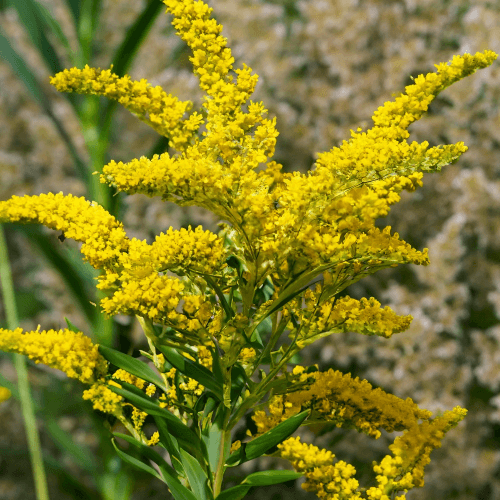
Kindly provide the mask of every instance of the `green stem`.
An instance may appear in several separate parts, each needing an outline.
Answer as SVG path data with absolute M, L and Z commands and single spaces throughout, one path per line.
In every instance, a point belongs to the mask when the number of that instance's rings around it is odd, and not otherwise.
M 18 376 L 18 383 L 19 395 L 26 432 L 32 466 L 36 492 L 37 500 L 49 500 L 49 496 L 40 441 L 36 421 L 33 402 L 31 397 L 26 360 L 23 355 L 13 354 L 15 368 Z M 9 329 L 14 330 L 19 324 L 12 279 L 5 238 L 2 226 L 0 224 L 0 274 L 7 325 Z
M 219 456 L 217 466 L 217 470 L 215 471 L 214 486 L 213 492 L 215 499 L 220 494 L 222 486 L 223 477 L 226 469 L 225 465 L 226 457 L 225 451 L 231 441 L 231 432 L 228 427 L 228 423 L 231 411 L 230 408 L 226 408 L 224 413 L 223 426 L 224 431 L 222 434 L 219 446 Z
M 92 201 L 96 201 L 104 208 L 109 211 L 111 203 L 110 189 L 105 185 L 100 183 L 99 175 L 93 175 L 94 171 L 101 172 L 105 161 L 105 157 L 108 146 L 108 137 L 104 136 L 100 133 L 98 125 L 99 117 L 99 99 L 94 96 L 88 96 L 86 97 L 79 116 L 83 134 L 90 159 L 89 169 L 87 171 L 87 183 L 88 195 Z M 94 327 L 97 343 L 109 346 L 113 344 L 113 321 L 111 318 L 107 319 L 101 314 L 96 314 L 96 319 Z M 98 301 L 107 295 L 102 291 L 98 291 L 97 295 Z

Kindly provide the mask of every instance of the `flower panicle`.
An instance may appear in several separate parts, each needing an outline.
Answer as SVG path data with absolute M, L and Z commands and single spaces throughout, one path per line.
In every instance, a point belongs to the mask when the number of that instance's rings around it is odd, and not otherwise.
M 6 201 L 0 201 L 0 222 L 39 223 L 51 229 L 62 231 L 64 237 L 84 243 L 81 250 L 88 262 L 96 269 L 102 269 L 111 264 L 120 254 L 128 249 L 129 242 L 122 224 L 113 216 L 97 203 L 88 201 L 83 197 L 76 197 L 71 194 L 65 195 L 61 192 L 56 194 L 51 193 L 34 196 L 13 197 Z
M 200 114 L 195 112 L 188 117 L 183 118 L 192 107 L 192 103 L 188 101 L 182 101 L 167 93 L 159 86 L 154 87 L 144 79 L 137 81 L 132 79 L 127 75 L 120 77 L 112 72 L 112 68 L 105 70 L 90 67 L 86 65 L 83 69 L 73 68 L 64 70 L 51 78 L 50 82 L 59 92 L 72 92 L 103 96 L 116 101 L 143 120 L 161 135 L 168 137 L 176 149 L 181 150 L 186 148 L 194 134 L 204 122 Z
M 381 436 L 380 428 L 390 432 L 408 429 L 421 419 L 426 420 L 432 416 L 430 411 L 419 408 L 410 397 L 404 400 L 386 392 L 379 388 L 373 389 L 370 383 L 332 369 L 325 372 L 306 373 L 302 367 L 295 367 L 293 374 L 300 376 L 298 380 L 308 384 L 308 388 L 283 395 L 273 396 L 267 405 L 269 414 L 261 410 L 255 412 L 252 417 L 256 424 L 259 434 L 265 432 L 290 417 L 306 409 L 312 409 L 312 418 L 320 421 L 336 423 L 336 427 L 351 428 L 377 439 Z
M 91 339 L 80 332 L 74 332 L 68 329 L 24 332 L 21 327 L 14 330 L 0 329 L 0 350 L 25 355 L 36 363 L 41 363 L 64 372 L 68 377 L 77 379 L 86 384 L 91 384 L 106 374 L 108 369 L 108 364 L 104 357 L 98 352 L 98 345 L 92 343 Z

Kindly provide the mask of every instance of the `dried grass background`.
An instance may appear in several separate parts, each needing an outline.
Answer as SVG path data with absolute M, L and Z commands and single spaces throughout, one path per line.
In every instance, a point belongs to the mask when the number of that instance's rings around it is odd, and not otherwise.
M 407 241 L 418 248 L 430 247 L 430 267 L 405 266 L 380 272 L 350 288 L 352 296 L 374 296 L 400 313 L 415 316 L 410 330 L 389 340 L 351 334 L 328 337 L 305 353 L 302 362 L 349 371 L 400 397 L 411 397 L 421 406 L 435 412 L 460 405 L 470 409 L 467 418 L 445 438 L 442 448 L 432 453 L 424 488 L 408 492 L 407 500 L 494 500 L 500 498 L 500 67 L 499 62 L 452 86 L 435 100 L 428 115 L 410 127 L 411 140 L 428 140 L 431 145 L 464 141 L 470 150 L 454 165 L 446 167 L 441 174 L 425 174 L 423 189 L 405 196 L 382 224 L 391 226 Z M 308 170 L 314 162 L 314 153 L 327 150 L 350 137 L 349 129 L 370 125 L 372 112 L 411 82 L 409 77 L 434 70 L 433 64 L 449 60 L 453 55 L 490 49 L 500 53 L 500 5 L 497 1 L 435 0 L 211 0 L 238 63 L 247 63 L 260 77 L 255 100 L 263 100 L 277 120 L 280 133 L 276 158 L 288 170 Z M 70 158 L 50 120 L 43 115 L 9 67 L 0 60 L 0 198 L 53 191 L 82 195 L 85 189 L 74 172 Z M 63 282 L 17 234 L 8 232 L 15 284 L 19 291 L 32 290 L 45 308 L 22 320 L 24 328 L 62 328 L 64 315 L 79 325 L 86 324 L 65 291 Z M 162 14 L 149 35 L 130 73 L 135 78 L 144 78 L 174 94 L 199 104 L 197 82 L 191 73 L 187 53 Z M 217 221 L 203 210 L 185 210 L 137 195 L 128 198 L 124 222 L 131 235 L 147 239 L 165 228 L 201 224 L 215 230 Z M 315 444 L 331 448 L 339 458 L 358 466 L 361 477 L 369 477 L 371 460 L 381 459 L 394 435 L 374 441 L 357 433 L 336 431 L 317 438 Z M 104 66 L 144 3 L 137 0 L 105 0 L 98 40 L 98 64 Z M 155 133 L 124 111 L 118 112 L 111 158 L 125 161 L 145 153 L 155 141 Z M 8 462 L 0 456 L 0 499 L 35 499 L 27 457 Z M 12 400 L 0 406 L 0 446 L 26 447 L 18 404 Z M 0 26 L 38 71 L 41 79 L 49 80 L 11 9 L 1 15 Z M 250 499 L 315 498 L 294 485 L 253 490 Z M 83 153 L 84 147 L 77 123 L 63 99 L 51 90 L 56 112 L 69 126 Z M 92 447 L 94 438 L 89 423 L 75 418 L 59 423 Z M 169 498 L 164 489 L 155 491 L 154 480 L 139 481 L 133 500 Z M 34 390 L 49 383 L 53 370 L 32 369 Z M 77 499 L 51 478 L 52 499 Z M 61 21 L 68 16 L 59 0 L 43 0 Z M 7 357 L 1 357 L 0 368 L 6 376 L 15 377 Z M 46 452 L 59 456 L 48 438 L 43 440 Z

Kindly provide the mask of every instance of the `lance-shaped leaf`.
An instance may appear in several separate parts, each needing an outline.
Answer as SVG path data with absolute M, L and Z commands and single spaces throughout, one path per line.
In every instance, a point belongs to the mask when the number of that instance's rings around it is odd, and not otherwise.
M 216 500 L 239 500 L 243 499 L 248 492 L 252 486 L 250 485 L 239 485 L 228 489 L 220 493 L 216 498 Z
M 112 439 L 112 443 L 115 449 L 122 460 L 136 468 L 144 472 L 146 472 L 152 475 L 161 481 L 165 482 L 161 475 L 152 467 L 126 453 L 119 448 L 116 443 L 114 439 Z
M 158 348 L 164 355 L 166 360 L 180 372 L 197 381 L 211 391 L 221 399 L 223 396 L 223 386 L 214 376 L 211 371 L 202 365 L 191 360 L 181 355 L 177 350 L 163 345 L 159 345 Z
M 137 359 L 113 349 L 99 344 L 99 352 L 109 361 L 114 365 L 125 370 L 127 372 L 153 384 L 160 388 L 166 393 L 167 389 L 159 374 L 157 373 L 145 363 Z
M 249 475 L 241 484 L 249 484 L 253 486 L 264 486 L 282 483 L 300 478 L 302 474 L 294 471 L 288 470 L 270 470 L 253 473 Z
M 152 448 L 142 443 L 133 437 L 129 435 L 114 432 L 113 435 L 122 439 L 126 441 L 135 447 L 143 457 L 147 458 L 157 464 L 160 470 L 165 478 L 170 476 L 175 478 L 176 475 L 175 472 L 169 464 L 165 461 L 161 455 Z
M 265 486 L 277 484 L 297 479 L 303 475 L 294 471 L 286 470 L 270 470 L 268 471 L 262 471 L 251 474 L 239 485 L 228 489 L 222 492 L 217 496 L 216 500 L 241 500 L 247 493 L 251 487 L 258 486 Z
M 213 423 L 210 422 L 202 431 L 202 440 L 206 447 L 211 472 L 214 473 L 218 470 L 220 463 L 224 463 L 229 456 L 230 448 L 230 439 L 226 439 L 224 442 L 224 446 L 221 445 L 223 441 L 225 432 L 224 427 L 224 407 L 221 403 L 219 406 Z
M 177 440 L 169 431 L 168 426 L 165 420 L 157 416 L 153 416 L 159 433 L 160 439 L 160 444 L 166 449 L 170 456 L 172 464 L 178 475 L 181 476 L 186 477 L 186 475 L 182 463 L 180 452 L 180 448 Z
M 229 466 L 234 466 L 261 456 L 272 451 L 271 450 L 292 434 L 302 423 L 310 413 L 309 409 L 302 412 L 289 418 L 255 439 L 243 445 L 229 457 L 226 463 Z
M 34 45 L 52 73 L 56 73 L 61 71 L 62 67 L 57 54 L 47 37 L 47 27 L 44 17 L 41 12 L 40 6 L 35 0 L 24 0 L 11 2 L 18 12 L 19 18 L 24 25 L 31 40 Z
M 180 482 L 175 471 L 163 458 L 160 454 L 150 447 L 138 441 L 134 437 L 118 433 L 114 433 L 114 436 L 120 437 L 134 446 L 139 451 L 141 455 L 149 459 L 157 464 L 163 476 L 163 480 L 168 486 L 175 500 L 199 500 L 200 497 L 196 496 L 181 483 Z
M 124 461 L 141 470 L 151 474 L 167 484 L 175 500 L 197 500 L 197 497 L 180 482 L 177 478 L 175 472 L 157 452 L 148 446 L 141 443 L 132 437 L 118 433 L 113 434 L 125 440 L 134 446 L 142 455 L 156 463 L 162 473 L 163 477 L 152 467 L 120 450 L 116 444 L 114 439 L 112 440 L 113 444 L 119 455 Z
M 201 465 L 195 458 L 184 450 L 181 449 L 180 452 L 183 466 L 188 478 L 191 487 L 195 495 L 198 500 L 210 500 L 213 498 L 208 487 L 208 477 Z
M 167 422 L 169 430 L 177 439 L 183 445 L 190 449 L 198 450 L 203 446 L 197 435 L 177 417 L 165 409 L 161 407 L 151 399 L 142 397 L 128 390 L 110 385 L 106 385 L 109 389 L 125 398 L 138 408 L 153 416 L 164 418 Z

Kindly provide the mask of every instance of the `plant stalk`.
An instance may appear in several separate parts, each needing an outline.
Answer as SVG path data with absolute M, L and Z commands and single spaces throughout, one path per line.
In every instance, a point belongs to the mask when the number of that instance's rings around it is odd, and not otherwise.
M 18 354 L 13 354 L 13 359 L 18 378 L 19 399 L 20 399 L 22 413 L 26 431 L 28 445 L 32 466 L 37 500 L 49 500 L 49 496 L 46 475 L 44 467 L 43 458 L 38 430 L 36 424 L 35 412 L 29 384 L 26 358 Z M 7 325 L 9 329 L 14 330 L 19 324 L 13 284 L 6 243 L 3 229 L 0 223 L 0 277 Z

